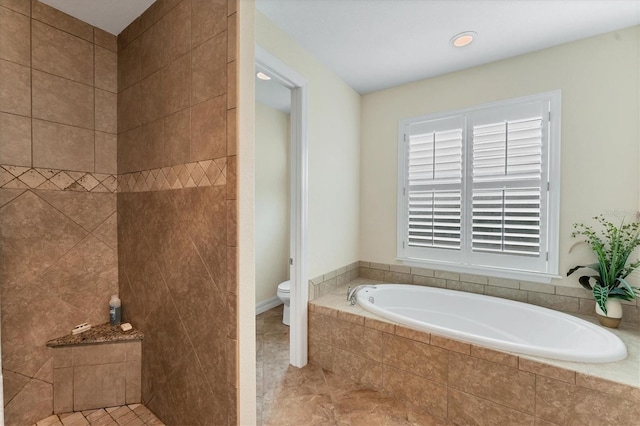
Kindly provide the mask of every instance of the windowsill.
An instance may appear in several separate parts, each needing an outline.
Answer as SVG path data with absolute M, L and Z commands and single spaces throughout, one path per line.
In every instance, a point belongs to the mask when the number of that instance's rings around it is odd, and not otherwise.
M 395 258 L 405 265 L 452 272 L 470 274 L 500 278 L 550 284 L 553 279 L 563 278 L 557 274 L 551 273 L 544 273 L 507 269 L 457 264 L 449 262 L 429 261 L 411 258 Z

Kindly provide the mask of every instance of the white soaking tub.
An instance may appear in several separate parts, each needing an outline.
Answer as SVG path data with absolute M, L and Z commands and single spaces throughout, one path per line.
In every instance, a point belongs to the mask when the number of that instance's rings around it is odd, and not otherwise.
M 573 316 L 542 307 L 494 297 L 444 289 L 400 284 L 379 284 L 363 287 L 357 294 L 357 303 L 365 309 L 389 320 L 423 331 L 499 350 L 566 361 L 598 363 L 613 362 L 625 359 L 627 355 L 626 346 L 618 337 L 603 328 Z

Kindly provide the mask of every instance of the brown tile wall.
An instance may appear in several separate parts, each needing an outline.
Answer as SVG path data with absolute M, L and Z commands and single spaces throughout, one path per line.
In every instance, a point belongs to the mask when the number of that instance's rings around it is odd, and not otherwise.
M 108 321 L 108 303 L 111 294 L 117 293 L 117 251 L 116 194 L 84 192 L 13 189 L 0 189 L 0 266 L 2 333 L 2 362 L 4 383 L 6 425 L 32 424 L 53 413 L 53 379 L 52 350 L 45 345 L 48 340 L 68 334 L 75 325 L 84 322 L 99 324 Z
M 118 174 L 147 171 L 208 160 L 222 159 L 235 154 L 235 134 L 231 124 L 235 125 L 235 73 L 228 73 L 228 68 L 233 68 L 236 56 L 235 35 L 229 36 L 228 26 L 235 34 L 235 5 L 229 6 L 225 0 L 166 0 L 155 2 L 150 9 L 123 31 L 118 38 L 118 138 Z
M 48 340 L 68 333 L 76 324 L 87 321 L 96 324 L 108 321 L 108 302 L 110 295 L 117 292 L 116 169 L 117 41 L 115 37 L 35 1 L 14 0 L 0 2 L 0 266 L 2 328 L 2 363 L 3 369 L 6 425 L 31 424 L 53 413 L 53 364 L 51 350 L 44 345 Z
M 0 4 L 0 165 L 6 165 L 116 175 L 117 123 L 117 44 L 116 37 L 60 12 L 35 0 L 10 1 Z
M 142 346 L 140 341 L 130 341 L 60 347 L 53 347 L 53 366 L 54 414 L 82 411 L 97 408 L 112 407 L 140 403 L 141 399 L 141 354 Z
M 235 113 L 236 3 L 232 0 L 158 0 L 118 36 L 118 160 L 119 184 L 118 203 L 119 283 L 125 319 L 144 332 L 142 384 L 142 401 L 167 424 L 237 424 L 236 244 Z
M 627 386 L 489 349 L 410 329 L 405 327 L 354 315 L 309 303 L 309 361 L 344 377 L 410 403 L 430 414 L 452 424 L 495 425 L 572 425 L 635 424 L 640 416 L 640 389 Z

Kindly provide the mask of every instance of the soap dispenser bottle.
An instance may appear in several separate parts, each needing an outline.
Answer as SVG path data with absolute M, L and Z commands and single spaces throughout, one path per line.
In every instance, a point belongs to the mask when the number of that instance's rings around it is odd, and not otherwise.
M 121 301 L 116 293 L 115 295 L 112 295 L 109 303 L 110 321 L 110 325 L 120 325 L 121 321 Z

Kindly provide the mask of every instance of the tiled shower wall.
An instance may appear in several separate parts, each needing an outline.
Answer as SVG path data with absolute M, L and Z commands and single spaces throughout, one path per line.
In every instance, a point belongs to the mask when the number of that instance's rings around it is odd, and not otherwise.
M 108 321 L 108 299 L 117 289 L 116 174 L 116 139 L 117 45 L 115 37 L 36 1 L 22 0 L 2 0 L 0 4 L 0 266 L 2 329 L 2 356 L 6 425 L 31 424 L 51 414 L 53 409 L 52 386 L 53 367 L 51 351 L 44 345 L 48 340 L 68 333 L 74 325 L 86 321 L 96 324 Z
M 119 281 L 124 317 L 144 332 L 142 386 L 143 402 L 167 424 L 235 424 L 237 387 L 236 360 L 237 349 L 236 322 L 236 156 L 235 116 L 236 110 L 236 2 L 224 0 L 159 0 L 118 36 L 118 162 L 119 182 L 118 205 Z

